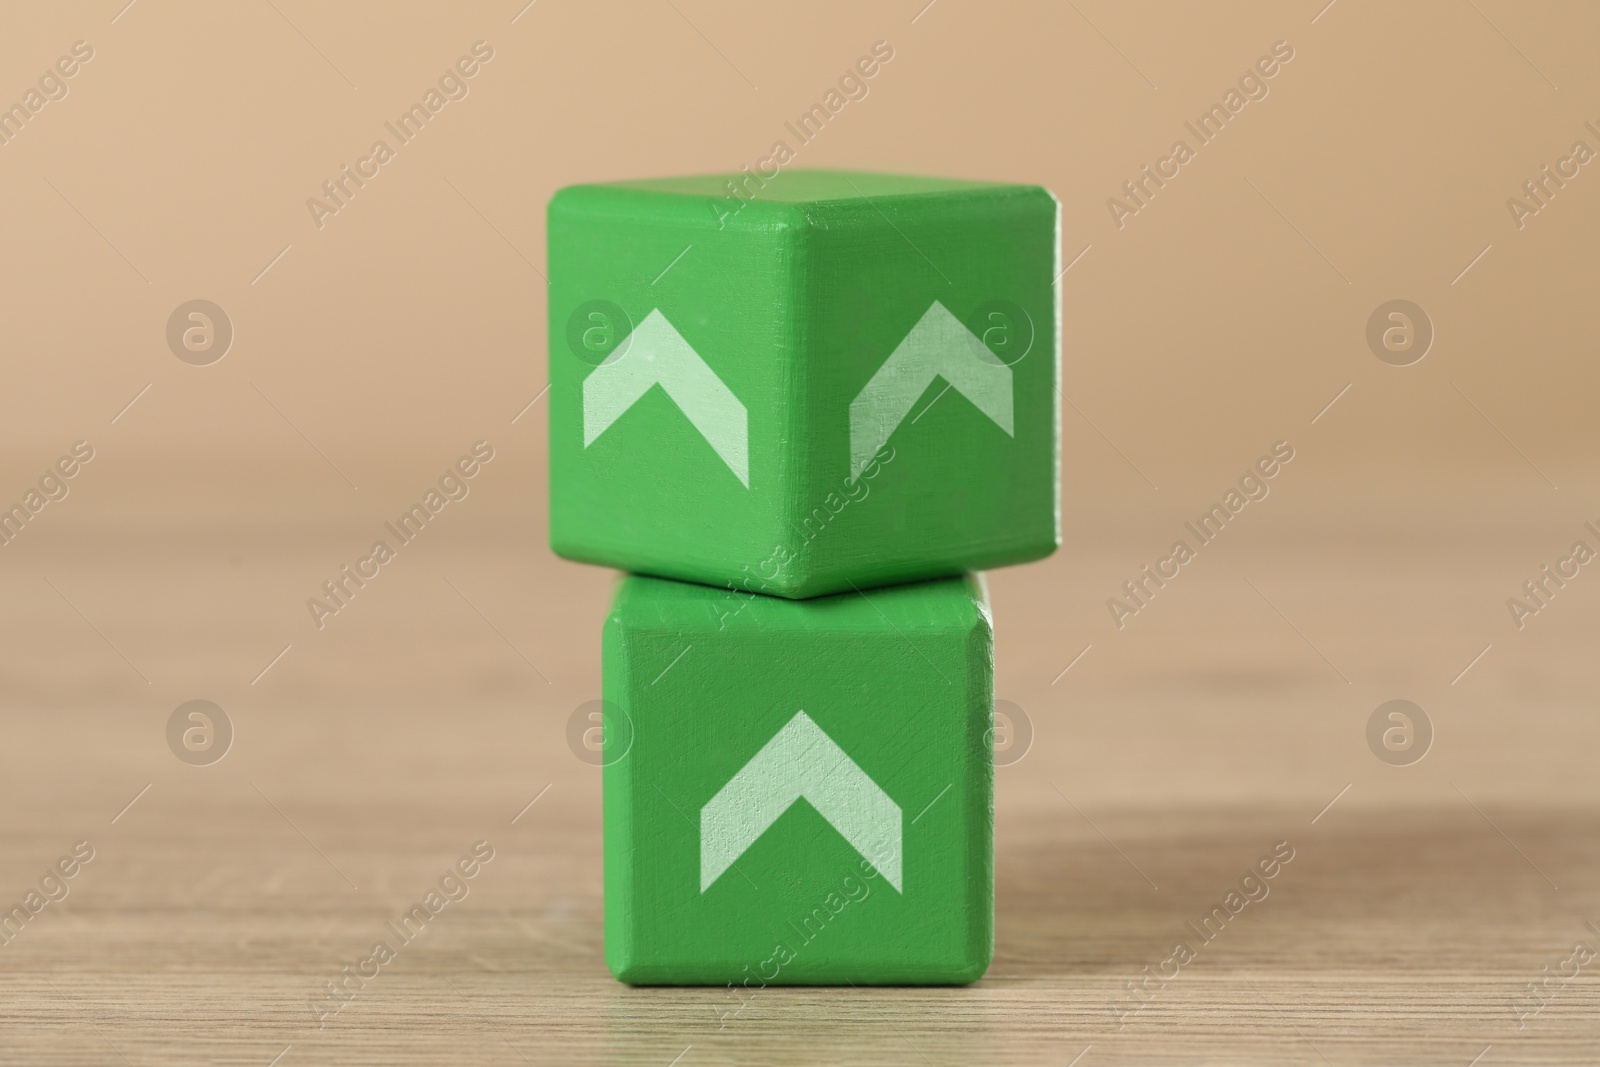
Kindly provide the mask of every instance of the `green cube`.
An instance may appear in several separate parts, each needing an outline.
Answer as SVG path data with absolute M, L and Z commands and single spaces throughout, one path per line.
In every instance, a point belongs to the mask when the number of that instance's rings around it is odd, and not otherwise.
M 848 173 L 793 171 L 762 183 L 750 175 L 575 186 L 558 192 L 549 208 L 551 542 L 562 557 L 634 571 L 797 598 L 1041 559 L 1058 545 L 1058 208 L 1042 187 Z
M 993 947 L 993 665 L 991 621 L 978 579 L 956 578 L 798 601 L 644 577 L 622 579 L 603 634 L 606 735 L 604 781 L 605 955 L 613 975 L 631 984 L 732 984 L 750 990 L 770 984 L 951 984 L 975 981 L 987 969 Z

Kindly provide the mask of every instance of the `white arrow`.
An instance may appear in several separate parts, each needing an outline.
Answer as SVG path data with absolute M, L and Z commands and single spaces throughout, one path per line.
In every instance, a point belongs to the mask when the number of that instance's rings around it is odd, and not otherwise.
M 659 385 L 748 489 L 748 418 L 746 408 L 656 308 L 629 334 L 625 356 L 601 364 L 583 381 L 584 445 L 588 447 L 642 397 L 652 386 Z
M 901 809 L 801 710 L 705 805 L 701 812 L 701 892 L 709 888 L 782 814 L 803 797 L 861 854 L 873 862 L 897 891 L 901 891 Z
M 902 422 L 936 376 L 944 378 L 1009 435 L 1014 436 L 1012 370 L 996 358 L 985 345 L 936 299 L 850 406 L 851 460 L 850 476 L 853 481 Z

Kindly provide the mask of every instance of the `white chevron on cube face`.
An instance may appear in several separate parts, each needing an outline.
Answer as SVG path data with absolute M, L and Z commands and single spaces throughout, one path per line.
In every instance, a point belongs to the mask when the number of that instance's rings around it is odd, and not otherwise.
M 940 377 L 962 394 L 1010 436 L 1014 436 L 1012 371 L 936 299 L 850 405 L 851 469 L 852 482 L 897 429 L 935 377 Z
M 902 892 L 902 809 L 803 711 L 798 712 L 701 810 L 701 892 L 705 892 L 773 823 L 801 798 L 806 799 L 855 849 L 875 865 L 895 889 Z
M 653 386 L 659 385 L 719 455 L 744 486 L 749 487 L 748 456 L 748 413 L 744 406 L 657 308 L 628 335 L 625 354 L 598 366 L 583 382 L 584 442 L 586 449 L 627 411 Z

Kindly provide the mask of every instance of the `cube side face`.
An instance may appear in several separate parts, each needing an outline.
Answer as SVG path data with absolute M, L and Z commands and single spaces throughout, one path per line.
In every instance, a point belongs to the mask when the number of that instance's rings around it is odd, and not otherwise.
M 878 201 L 858 199 L 811 205 L 803 255 L 808 432 L 815 446 L 807 450 L 800 517 L 789 525 L 800 596 L 1023 562 L 1048 555 L 1059 545 L 1059 329 L 1057 315 L 1058 206 L 1048 191 L 1012 185 Z
M 616 977 L 635 984 L 960 984 L 980 978 L 993 953 L 992 634 L 973 585 L 960 579 L 918 585 L 800 602 L 635 577 L 623 581 L 605 636 L 605 696 L 631 719 L 633 742 L 626 756 L 605 768 L 606 957 Z
M 725 585 L 771 551 L 797 490 L 787 456 L 795 391 L 794 211 L 779 204 L 752 209 L 721 229 L 705 199 L 602 186 L 563 189 L 549 209 L 550 536 L 553 550 L 565 558 Z
M 626 849 L 618 844 L 632 841 L 635 837 L 630 813 L 634 803 L 631 777 L 611 769 L 615 764 L 608 763 L 603 766 L 602 817 L 603 864 L 603 934 L 605 961 L 613 975 L 623 981 L 634 969 L 635 943 L 630 933 L 634 919 L 631 903 L 636 895 L 632 864 L 628 863 Z M 602 699 L 624 690 L 629 675 L 628 646 L 615 605 L 602 630 Z M 623 582 L 619 582 L 613 600 L 620 598 Z M 616 722 L 602 724 L 615 728 Z

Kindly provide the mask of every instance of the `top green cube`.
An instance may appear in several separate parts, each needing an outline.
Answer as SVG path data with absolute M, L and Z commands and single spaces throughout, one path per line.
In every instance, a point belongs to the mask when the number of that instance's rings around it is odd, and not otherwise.
M 1021 563 L 1048 555 L 1058 545 L 1058 208 L 1046 189 L 1026 186 L 841 172 L 789 171 L 770 179 L 744 174 L 568 187 L 549 207 L 551 542 L 562 557 L 639 572 L 796 598 Z

